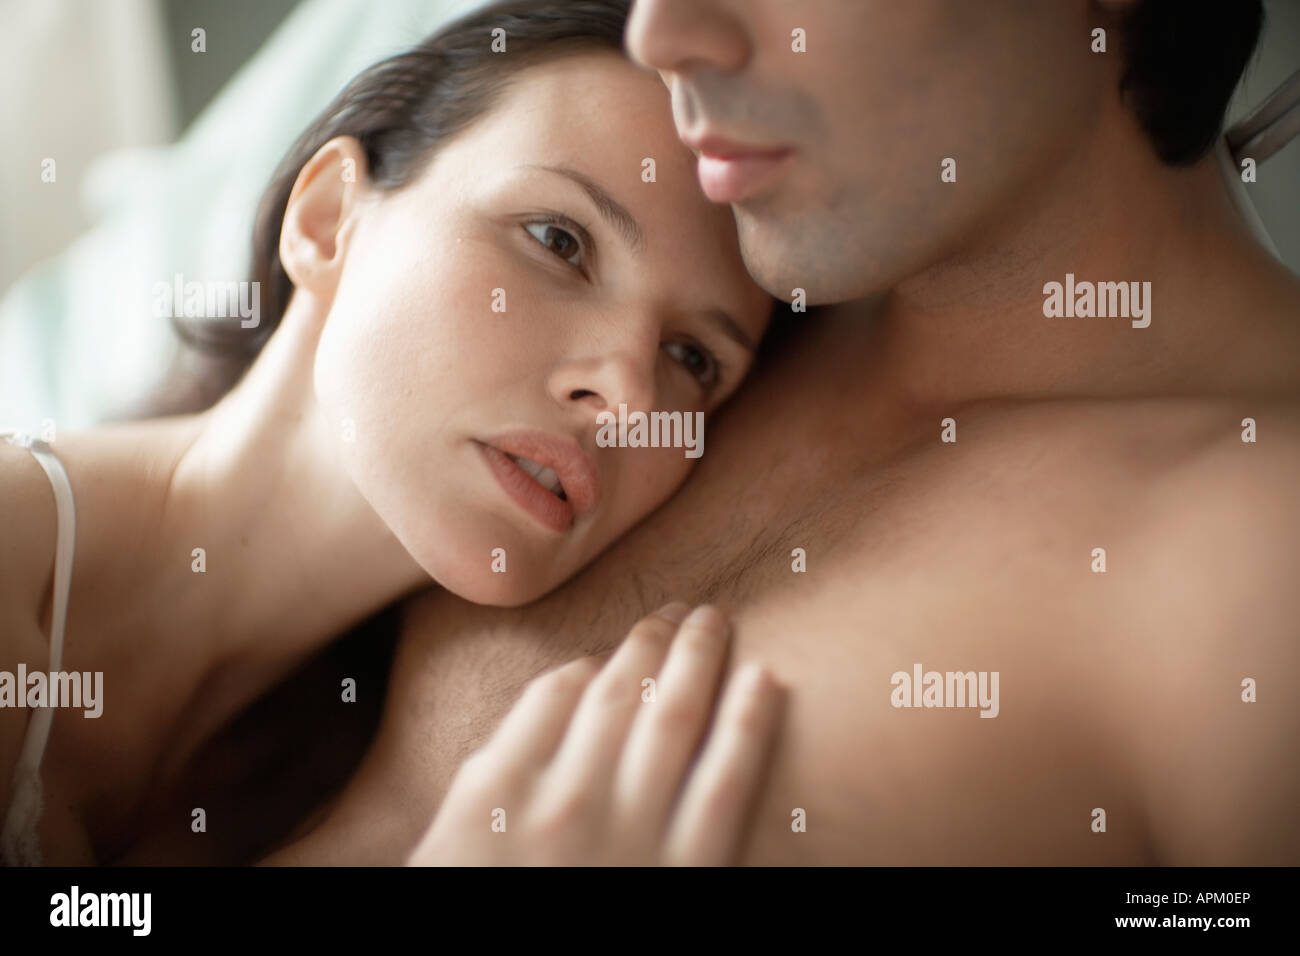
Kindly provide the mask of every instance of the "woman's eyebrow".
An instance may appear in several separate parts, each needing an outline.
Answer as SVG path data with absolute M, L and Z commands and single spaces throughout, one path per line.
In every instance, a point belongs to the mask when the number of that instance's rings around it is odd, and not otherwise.
M 718 328 L 721 332 L 751 353 L 756 352 L 756 345 L 749 336 L 728 313 L 719 309 L 712 309 L 703 313 L 704 317 Z
M 644 245 L 644 235 L 638 223 L 628 210 L 614 199 L 598 184 L 585 174 L 566 166 L 554 166 L 534 164 L 525 164 L 525 168 L 535 168 L 558 174 L 570 179 L 582 187 L 609 225 L 619 232 L 634 251 L 640 251 Z

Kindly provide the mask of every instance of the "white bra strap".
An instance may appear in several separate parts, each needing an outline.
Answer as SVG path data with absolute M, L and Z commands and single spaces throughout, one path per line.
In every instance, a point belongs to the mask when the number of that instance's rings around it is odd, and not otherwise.
M 73 494 L 66 470 L 45 442 L 18 434 L 16 438 L 1 432 L 12 443 L 28 448 L 45 471 L 52 485 L 56 504 L 56 540 L 49 670 L 56 673 L 62 669 L 62 656 L 75 538 L 75 510 Z M 34 771 L 39 767 L 49 734 L 54 712 L 54 707 L 35 708 L 16 769 L 16 775 L 24 770 Z

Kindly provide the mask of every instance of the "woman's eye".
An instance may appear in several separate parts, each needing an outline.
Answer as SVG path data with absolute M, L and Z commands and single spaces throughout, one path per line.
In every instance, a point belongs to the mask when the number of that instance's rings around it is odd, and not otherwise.
M 582 246 L 572 233 L 551 223 L 531 223 L 525 225 L 525 229 L 544 246 L 559 257 L 577 268 L 581 267 Z
M 706 350 L 687 343 L 669 343 L 664 348 L 678 361 L 705 387 L 710 387 L 716 384 L 718 376 L 718 365 L 712 354 Z

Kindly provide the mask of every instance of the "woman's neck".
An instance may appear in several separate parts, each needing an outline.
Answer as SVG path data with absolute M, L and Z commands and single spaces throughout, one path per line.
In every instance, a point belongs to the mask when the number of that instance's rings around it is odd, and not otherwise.
M 313 365 L 320 329 L 319 309 L 299 293 L 249 373 L 223 401 L 203 416 L 203 429 L 174 470 L 165 526 L 178 545 L 196 540 L 200 530 L 214 543 L 206 552 L 209 574 L 221 566 L 225 624 L 213 650 L 219 659 L 256 658 L 277 662 L 308 655 L 350 625 L 424 583 L 428 577 L 364 499 L 339 463 L 340 430 L 327 422 L 313 391 Z
M 157 728 L 143 749 L 167 754 L 163 763 L 183 762 L 197 744 L 311 654 L 363 618 L 430 580 L 362 497 L 338 463 L 337 431 L 327 425 L 315 400 L 312 379 L 319 309 L 297 298 L 247 375 L 219 404 L 200 415 L 120 425 L 60 437 L 55 447 L 67 464 L 76 496 L 78 527 L 66 668 L 105 672 L 106 695 L 115 697 L 129 726 Z M 165 685 L 141 695 L 147 675 L 165 675 Z

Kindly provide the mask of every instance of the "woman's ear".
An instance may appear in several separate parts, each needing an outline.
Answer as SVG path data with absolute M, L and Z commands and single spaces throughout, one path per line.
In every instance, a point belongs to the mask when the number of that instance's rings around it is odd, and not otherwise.
M 300 170 L 288 200 L 280 234 L 279 253 L 282 265 L 294 286 L 324 297 L 333 294 L 346 252 L 346 243 L 367 190 L 368 172 L 365 153 L 358 140 L 349 136 L 340 136 L 325 143 Z

